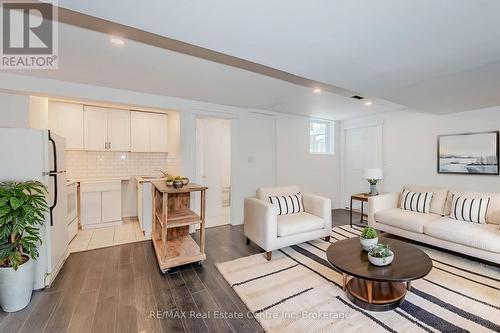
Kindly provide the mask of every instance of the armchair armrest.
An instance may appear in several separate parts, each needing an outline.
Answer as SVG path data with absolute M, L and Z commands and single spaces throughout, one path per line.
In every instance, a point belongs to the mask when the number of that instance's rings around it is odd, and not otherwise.
M 393 193 L 386 193 L 375 196 L 369 197 L 368 202 L 368 223 L 370 226 L 374 226 L 376 222 L 374 216 L 377 212 L 398 207 L 399 198 L 400 194 L 398 191 Z
M 330 229 L 331 231 L 332 226 L 332 222 L 331 199 L 323 197 L 317 195 L 302 193 L 302 198 L 304 206 L 304 210 L 308 213 L 315 215 L 321 218 L 325 221 L 325 228 Z
M 270 247 L 270 246 L 277 237 L 277 212 L 275 207 L 271 203 L 251 197 L 253 198 L 245 198 L 244 203 L 244 232 L 245 236 L 267 251 Z

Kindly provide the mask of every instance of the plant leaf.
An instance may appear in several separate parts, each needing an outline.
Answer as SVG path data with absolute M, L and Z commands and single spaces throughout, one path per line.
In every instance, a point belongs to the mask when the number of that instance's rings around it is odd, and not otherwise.
M 22 206 L 24 202 L 24 200 L 18 197 L 11 197 L 10 200 L 10 204 L 13 210 L 15 210 Z

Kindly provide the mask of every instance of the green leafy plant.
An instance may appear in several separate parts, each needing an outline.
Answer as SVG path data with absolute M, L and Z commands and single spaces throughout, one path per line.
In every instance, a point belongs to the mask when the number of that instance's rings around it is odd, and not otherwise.
M 360 237 L 366 239 L 373 239 L 377 237 L 378 237 L 377 233 L 375 229 L 371 227 L 365 227 L 362 231 L 362 232 Z
M 46 186 L 40 182 L 36 181 L 27 181 L 23 182 L 0 182 L 0 267 L 11 267 L 16 271 L 21 264 L 27 261 L 29 256 L 34 260 L 38 258 L 37 244 L 41 244 L 41 239 L 39 233 L 39 226 L 43 225 L 45 220 L 45 215 L 48 210 L 48 206 L 45 195 L 48 192 Z
M 369 254 L 373 257 L 382 258 L 384 263 L 386 258 L 394 254 L 391 250 L 390 245 L 380 243 L 370 248 Z
M 379 180 L 377 179 L 367 179 L 367 181 L 368 181 L 370 185 L 375 185 L 377 184 Z

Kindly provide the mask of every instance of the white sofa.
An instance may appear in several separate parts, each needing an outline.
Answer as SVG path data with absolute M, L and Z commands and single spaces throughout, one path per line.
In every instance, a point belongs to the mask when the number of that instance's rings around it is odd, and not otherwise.
M 267 259 L 271 260 L 272 251 L 278 249 L 319 238 L 329 238 L 332 229 L 331 214 L 331 203 L 330 199 L 310 194 L 302 193 L 302 199 L 304 208 L 304 212 L 286 215 L 278 215 L 278 209 L 269 202 L 269 196 L 297 194 L 301 189 L 297 186 L 290 186 L 288 187 L 260 188 L 257 190 L 256 197 L 246 198 L 244 204 L 244 233 L 247 238 L 247 245 L 250 239 L 267 252 Z
M 369 198 L 368 224 L 376 229 L 399 236 L 453 251 L 495 263 L 500 265 L 500 193 L 490 193 L 472 192 L 434 187 L 418 187 L 414 186 L 405 188 L 410 191 L 425 192 L 433 192 L 430 210 L 427 214 L 410 211 L 399 208 L 401 193 L 390 193 L 374 196 Z M 486 224 L 458 221 L 450 218 L 452 195 L 460 195 L 468 197 L 487 197 L 491 199 L 486 215 Z

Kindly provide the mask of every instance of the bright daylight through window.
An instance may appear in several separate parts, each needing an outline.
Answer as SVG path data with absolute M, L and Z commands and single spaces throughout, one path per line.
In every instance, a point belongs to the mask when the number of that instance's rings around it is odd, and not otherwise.
M 310 122 L 310 153 L 325 154 L 334 154 L 333 143 L 333 127 L 331 122 L 322 120 L 316 120 L 312 119 Z

